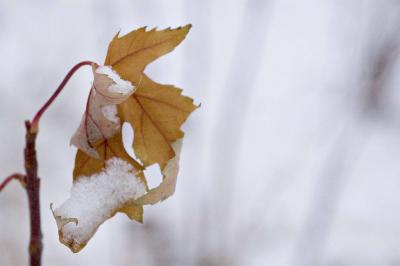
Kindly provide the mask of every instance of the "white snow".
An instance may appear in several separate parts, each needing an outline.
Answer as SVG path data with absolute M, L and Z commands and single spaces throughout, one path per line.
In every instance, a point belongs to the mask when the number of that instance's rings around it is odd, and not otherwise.
M 79 177 L 72 187 L 69 199 L 54 211 L 54 216 L 64 222 L 70 220 L 66 224 L 60 223 L 59 228 L 62 233 L 62 240 L 70 245 L 73 250 L 85 245 L 102 223 L 113 215 L 117 209 L 121 208 L 126 203 L 136 199 L 145 193 L 145 186 L 141 180 L 135 175 L 136 171 L 132 166 L 123 160 L 113 157 L 106 162 L 106 168 L 101 172 L 88 177 L 86 176 Z M 77 219 L 77 224 L 70 219 Z
M 96 73 L 100 74 L 104 74 L 106 75 L 116 83 L 112 85 L 111 85 L 109 89 L 113 92 L 126 94 L 131 92 L 134 88 L 134 87 L 131 82 L 125 80 L 120 77 L 111 67 L 107 66 L 100 66 L 96 69 Z
M 105 118 L 114 123 L 119 124 L 120 124 L 120 122 L 119 118 L 117 114 L 117 109 L 116 105 L 106 105 L 101 108 L 103 114 Z

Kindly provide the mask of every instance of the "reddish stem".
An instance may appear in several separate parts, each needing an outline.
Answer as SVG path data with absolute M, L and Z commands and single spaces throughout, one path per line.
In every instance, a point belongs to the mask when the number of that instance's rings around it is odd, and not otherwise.
M 26 175 L 14 174 L 6 178 L 0 185 L 0 191 L 10 182 L 14 179 L 21 181 L 27 191 L 28 197 L 30 216 L 30 229 L 29 256 L 30 266 L 40 266 L 41 262 L 42 248 L 43 250 L 42 239 L 40 210 L 40 179 L 38 176 L 38 165 L 36 155 L 36 150 L 35 146 L 40 118 L 61 92 L 74 73 L 82 66 L 96 64 L 90 61 L 83 61 L 74 66 L 67 74 L 56 90 L 35 115 L 32 121 L 25 121 L 26 131 L 26 144 L 24 152 L 24 156 Z
M 17 180 L 21 182 L 23 185 L 24 183 L 24 176 L 21 174 L 16 173 L 12 175 L 11 175 L 5 179 L 1 184 L 0 182 L 0 192 L 13 180 Z
M 41 220 L 40 213 L 40 180 L 37 173 L 38 169 L 36 154 L 35 141 L 36 143 L 37 132 L 33 132 L 31 129 L 31 124 L 29 121 L 25 121 L 26 131 L 26 144 L 24 152 L 25 167 L 26 173 L 26 189 L 28 196 L 29 207 L 30 217 L 30 230 L 29 255 L 30 266 L 41 266 L 41 258 L 43 246 L 42 243 Z
M 38 176 L 38 166 L 36 154 L 36 148 L 35 146 L 40 118 L 61 92 L 71 77 L 81 66 L 88 65 L 98 65 L 90 61 L 83 61 L 74 66 L 67 74 L 56 90 L 35 115 L 32 121 L 25 121 L 26 131 L 26 145 L 24 151 L 24 156 L 26 176 L 16 173 L 6 178 L 0 185 L 0 191 L 2 191 L 11 181 L 15 179 L 20 181 L 27 191 L 28 197 L 30 216 L 30 228 L 31 230 L 29 248 L 29 260 L 31 266 L 40 266 L 41 262 L 42 248 L 43 250 L 42 239 L 40 210 L 40 179 Z
M 53 94 L 35 115 L 31 122 L 31 126 L 30 129 L 33 133 L 38 131 L 39 122 L 42 115 L 57 97 L 61 92 L 69 80 L 77 70 L 81 67 L 85 65 L 90 65 L 95 64 L 94 62 L 90 61 L 82 61 L 74 66 L 67 74 L 61 83 Z

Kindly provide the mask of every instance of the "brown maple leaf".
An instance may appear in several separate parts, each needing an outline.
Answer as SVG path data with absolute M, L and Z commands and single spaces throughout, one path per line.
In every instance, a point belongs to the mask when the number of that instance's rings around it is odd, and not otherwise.
M 115 36 L 109 46 L 105 65 L 110 65 L 124 79 L 138 85 L 137 91 L 119 106 L 118 113 L 122 120 L 130 123 L 134 129 L 135 135 L 133 146 L 136 155 L 145 166 L 158 163 L 163 169 L 168 161 L 174 157 L 175 153 L 171 145 L 178 139 L 184 137 L 180 127 L 187 118 L 196 108 L 192 99 L 181 95 L 181 90 L 171 85 L 164 85 L 154 82 L 143 73 L 145 66 L 159 57 L 173 50 L 183 40 L 190 29 L 191 25 L 172 30 L 168 29 L 160 31 L 153 30 L 147 31 L 143 28 L 132 32 L 122 37 Z
M 181 90 L 171 85 L 163 85 L 153 81 L 143 73 L 146 66 L 159 57 L 173 50 L 185 37 L 192 25 L 175 29 L 155 30 L 146 31 L 146 28 L 141 28 L 121 37 L 115 36 L 110 44 L 104 66 L 93 65 L 94 81 L 88 98 L 86 110 L 78 130 L 71 139 L 71 143 L 78 147 L 74 171 L 74 185 L 69 199 L 53 212 L 59 229 L 60 241 L 74 252 L 81 250 L 103 222 L 119 212 L 125 213 L 132 219 L 142 222 L 143 216 L 143 205 L 156 203 L 174 194 L 179 167 L 179 158 L 184 134 L 180 128 L 189 115 L 197 108 L 189 97 L 181 96 Z M 143 171 L 146 166 L 155 163 L 159 164 L 164 178 L 160 185 L 149 190 Z M 133 149 L 141 164 L 129 156 L 123 145 L 121 128 L 124 122 L 130 123 L 134 130 Z

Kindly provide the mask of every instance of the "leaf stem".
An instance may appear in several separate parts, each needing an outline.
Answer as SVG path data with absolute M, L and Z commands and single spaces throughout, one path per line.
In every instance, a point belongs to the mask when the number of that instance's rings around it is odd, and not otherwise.
M 39 122 L 42 115 L 57 97 L 61 92 L 69 80 L 77 70 L 81 67 L 85 65 L 90 65 L 95 64 L 94 62 L 90 61 L 82 61 L 74 66 L 67 74 L 56 90 L 46 102 L 39 110 L 35 115 L 31 122 L 30 127 L 31 132 L 37 132 L 38 130 Z
M 21 182 L 21 184 L 24 184 L 25 180 L 23 179 L 25 179 L 23 175 L 18 173 L 14 173 L 16 174 L 13 174 L 9 176 L 1 183 L 0 184 L 0 193 L 13 179 L 17 180 Z
M 26 144 L 24 152 L 24 156 L 26 175 L 22 180 L 28 195 L 29 208 L 30 214 L 30 229 L 29 256 L 30 266 L 40 266 L 43 247 L 42 240 L 40 208 L 40 179 L 38 176 L 38 166 L 36 154 L 36 149 L 35 145 L 38 132 L 40 118 L 61 92 L 70 79 L 79 68 L 85 65 L 91 65 L 96 63 L 90 61 L 82 61 L 74 66 L 67 74 L 56 90 L 35 115 L 32 121 L 25 121 L 26 131 Z M 10 176 L 3 182 L 4 186 L 12 180 L 18 178 Z

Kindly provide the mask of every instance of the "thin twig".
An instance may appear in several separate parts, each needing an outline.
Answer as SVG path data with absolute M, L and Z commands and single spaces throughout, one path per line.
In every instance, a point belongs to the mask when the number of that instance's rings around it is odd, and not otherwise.
M 14 174 L 6 178 L 0 185 L 0 192 L 9 183 L 14 179 L 19 180 L 26 189 L 28 197 L 30 217 L 30 229 L 29 258 L 30 266 L 40 266 L 43 247 L 42 243 L 42 239 L 40 210 L 40 180 L 37 173 L 38 171 L 38 167 L 35 144 L 38 132 L 40 118 L 61 92 L 69 80 L 79 68 L 85 65 L 92 65 L 96 66 L 98 65 L 90 61 L 82 61 L 73 67 L 67 74 L 61 83 L 52 95 L 33 117 L 32 121 L 25 121 L 26 133 L 26 145 L 24 151 L 24 160 L 26 173 L 26 177 L 20 174 Z
M 82 61 L 74 66 L 67 74 L 59 86 L 51 96 L 35 115 L 32 121 L 25 121 L 26 131 L 26 144 L 24 152 L 26 175 L 25 179 L 26 183 L 26 189 L 28 196 L 30 215 L 30 225 L 31 231 L 29 247 L 30 266 L 40 266 L 41 262 L 42 248 L 43 250 L 42 239 L 40 210 L 40 180 L 37 173 L 38 169 L 38 165 L 36 155 L 36 150 L 35 145 L 38 132 L 40 118 L 61 92 L 69 80 L 79 68 L 85 65 L 97 65 L 90 61 Z
M 18 173 L 14 173 L 6 178 L 0 185 L 0 193 L 12 180 L 16 180 L 20 181 L 21 184 L 24 184 L 25 181 L 23 180 L 25 179 L 24 175 Z

